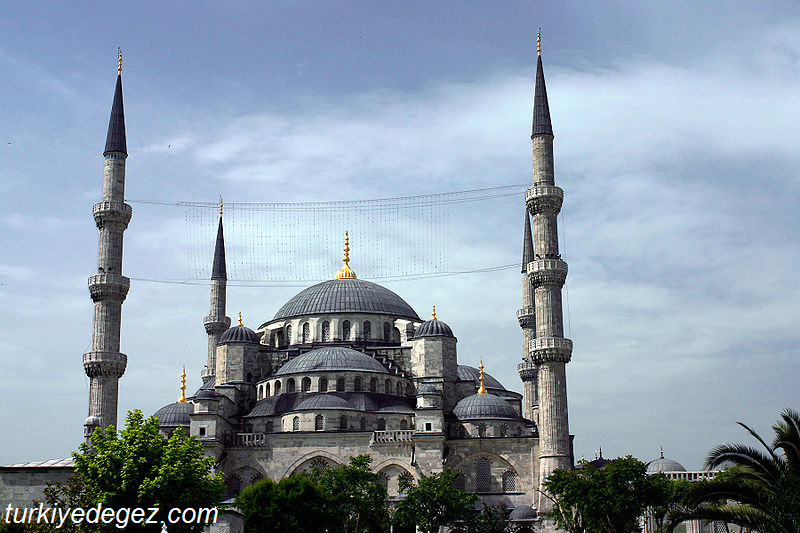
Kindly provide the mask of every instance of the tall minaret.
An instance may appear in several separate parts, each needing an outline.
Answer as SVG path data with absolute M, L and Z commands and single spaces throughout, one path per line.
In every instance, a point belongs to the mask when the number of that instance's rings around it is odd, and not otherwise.
M 219 221 L 214 254 L 211 279 L 212 280 L 209 315 L 204 318 L 204 324 L 208 337 L 208 356 L 207 365 L 202 375 L 204 381 L 215 375 L 216 363 L 216 347 L 221 335 L 231 326 L 231 319 L 226 316 L 226 298 L 227 276 L 223 226 L 223 204 L 220 198 Z
M 535 328 L 534 289 L 528 277 L 528 264 L 534 261 L 534 249 L 529 214 L 526 208 L 525 212 L 522 263 L 522 308 L 517 311 L 517 317 L 523 332 L 523 361 L 517 366 L 523 385 L 523 416 L 528 419 L 535 420 L 534 408 L 538 406 L 537 385 L 537 367 L 531 360 L 529 351 L 530 343 L 536 337 Z
M 539 487 L 554 469 L 572 469 L 568 421 L 565 364 L 571 359 L 572 341 L 564 338 L 562 308 L 562 290 L 567 274 L 567 264 L 560 257 L 558 246 L 557 217 L 563 201 L 563 190 L 554 184 L 553 136 L 541 57 L 540 38 L 536 38 L 538 53 L 532 128 L 533 166 L 533 185 L 526 193 L 526 206 L 533 219 L 534 260 L 528 265 L 528 277 L 534 289 L 535 325 L 535 336 L 530 345 L 530 359 L 537 369 L 539 409 Z M 543 512 L 550 507 L 550 500 L 540 494 L 538 509 Z
M 94 304 L 93 339 L 92 350 L 83 356 L 83 364 L 90 381 L 89 415 L 84 426 L 84 433 L 87 438 L 96 427 L 104 428 L 117 425 L 118 382 L 126 368 L 127 356 L 120 352 L 121 307 L 129 289 L 130 279 L 122 275 L 123 234 L 131 218 L 132 208 L 124 202 L 125 169 L 127 154 L 121 73 L 122 69 L 122 55 L 120 50 L 118 58 L 118 74 L 104 152 L 104 170 L 102 200 L 93 206 L 93 214 L 99 233 L 98 270 L 88 281 L 90 294 Z

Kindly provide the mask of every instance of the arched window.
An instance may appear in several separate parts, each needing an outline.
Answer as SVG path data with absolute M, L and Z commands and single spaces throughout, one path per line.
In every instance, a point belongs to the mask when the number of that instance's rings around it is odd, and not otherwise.
M 317 415 L 315 418 L 315 431 L 319 431 L 323 430 L 324 419 L 322 415 Z
M 272 433 L 274 430 L 274 426 L 272 421 L 270 419 L 266 424 L 266 432 L 268 433 Z
M 354 391 L 359 392 L 360 392 L 362 387 L 362 383 L 361 378 L 356 377 L 354 381 Z
M 303 323 L 302 332 L 302 341 L 304 344 L 310 342 L 310 326 L 308 322 Z
M 345 391 L 345 378 L 341 377 L 337 379 L 336 388 L 337 392 L 341 392 Z
M 302 392 L 309 392 L 311 388 L 311 379 L 308 377 L 304 377 L 302 380 Z
M 410 488 L 413 482 L 413 477 L 407 472 L 402 472 L 398 477 L 398 486 L 400 494 L 405 494 L 408 488 Z
M 363 334 L 364 340 L 368 340 L 370 339 L 372 335 L 371 328 L 371 322 L 369 321 L 365 321 L 363 325 Z
M 393 336 L 392 340 L 396 343 L 400 343 L 401 339 L 401 337 L 400 330 L 396 327 L 394 328 L 393 329 Z
M 322 392 L 327 392 L 328 388 L 328 380 L 326 377 L 322 377 L 319 381 L 319 391 Z
M 403 419 L 400 423 L 400 429 L 402 430 L 406 430 L 407 428 L 407 420 Z
M 387 342 L 390 340 L 391 328 L 391 324 L 390 326 L 389 322 L 384 322 L 383 327 L 383 333 L 384 341 Z
M 300 420 L 298 416 L 295 416 L 292 421 L 292 430 L 295 431 L 299 431 L 300 429 Z
M 339 421 L 339 425 L 340 429 L 347 429 L 347 416 L 345 415 L 341 415 Z
M 506 437 L 508 434 L 508 425 L 504 423 L 501 423 L 498 427 L 500 437 Z
M 388 490 L 389 478 L 389 477 L 385 472 L 381 472 L 378 477 L 378 483 L 379 483 L 384 486 L 385 489 Z
M 502 478 L 502 492 L 512 492 L 516 491 L 516 474 L 510 470 L 503 473 Z
M 403 394 L 403 388 L 402 383 L 398 381 L 396 385 L 396 395 L 398 396 L 402 396 Z
M 482 423 L 478 425 L 478 433 L 479 437 L 486 437 L 486 430 L 487 428 L 486 424 Z
M 264 387 L 264 395 L 265 397 L 269 397 L 270 395 L 270 384 L 268 383 L 266 383 Z
M 324 321 L 322 325 L 322 341 L 325 342 L 330 342 L 331 338 L 330 337 L 330 324 L 328 321 Z
M 458 477 L 453 480 L 453 487 L 459 490 L 465 491 L 466 489 L 465 476 L 462 472 L 458 471 L 456 471 L 459 475 Z
M 384 418 L 379 418 L 377 424 L 377 428 L 379 431 L 383 431 L 386 430 L 386 422 Z
M 292 343 L 292 338 L 291 333 L 292 335 L 292 329 L 291 325 L 287 325 L 285 329 L 286 333 L 286 341 L 287 345 Z
M 289 378 L 287 382 L 287 393 L 291 393 L 295 392 L 295 383 L 294 378 Z
M 377 392 L 377 380 L 376 378 L 372 378 L 370 381 L 369 387 L 369 391 L 372 392 Z
M 350 340 L 351 326 L 350 322 L 346 319 L 342 324 L 342 339 L 345 340 Z
M 281 383 L 280 381 L 276 381 L 274 387 L 275 394 L 277 395 L 281 393 Z
M 475 466 L 476 486 L 476 491 L 480 493 L 483 492 L 490 492 L 492 483 L 491 476 L 491 464 L 488 458 L 481 457 L 476 460 Z
M 388 379 L 387 378 L 385 382 L 385 386 L 384 390 L 385 394 L 392 394 L 392 388 L 391 381 Z
M 361 417 L 360 422 L 360 429 L 361 431 L 365 431 L 366 429 L 366 419 L 363 417 Z

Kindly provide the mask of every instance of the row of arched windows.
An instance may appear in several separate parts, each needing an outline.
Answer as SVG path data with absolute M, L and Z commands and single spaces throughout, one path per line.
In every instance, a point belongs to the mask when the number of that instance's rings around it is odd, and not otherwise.
M 358 339 L 354 338 L 352 323 L 348 320 L 344 320 L 341 325 L 341 339 L 346 341 L 355 340 L 379 340 L 373 339 L 372 330 L 372 323 L 368 320 L 363 322 L 362 327 L 362 333 Z M 286 325 L 284 329 L 285 343 L 290 344 L 297 342 L 305 344 L 312 342 L 314 339 L 309 322 L 303 322 L 298 339 L 293 339 L 292 334 L 293 330 L 291 325 Z M 385 342 L 395 342 L 399 343 L 401 339 L 400 330 L 394 326 L 394 329 L 389 321 L 383 322 L 383 336 L 382 340 Z M 331 334 L 331 325 L 329 321 L 323 321 L 321 327 L 321 336 L 322 342 L 329 342 L 333 340 Z M 276 337 L 275 343 L 277 346 L 280 342 Z
M 357 376 L 353 382 L 353 392 L 382 392 L 386 394 L 393 394 L 399 396 L 409 396 L 414 394 L 412 385 L 401 381 L 393 382 L 387 378 L 382 384 L 377 378 L 363 379 Z M 259 385 L 258 394 L 259 399 L 280 394 L 284 392 L 291 393 L 300 391 L 305 393 L 312 392 L 312 379 L 306 376 L 301 379 L 289 378 L 285 381 L 285 391 L 283 388 L 281 380 L 277 380 Z M 338 377 L 334 383 L 330 383 L 328 377 L 319 377 L 317 392 L 326 392 L 334 390 L 338 392 L 346 392 L 346 381 L 344 377 Z
M 325 417 L 321 414 L 314 417 L 314 431 L 320 431 L 326 430 Z M 348 426 L 348 419 L 347 415 L 341 415 L 338 420 L 338 427 L 326 429 L 337 429 L 343 430 L 356 428 Z M 300 416 L 293 416 L 291 423 L 291 431 L 300 431 L 301 427 Z M 379 418 L 376 423 L 376 429 L 379 431 L 386 431 L 386 418 Z M 362 431 L 366 431 L 367 427 L 367 422 L 365 417 L 360 417 L 359 424 L 358 430 Z M 408 430 L 408 420 L 402 419 L 399 425 L 401 430 Z M 272 432 L 274 427 L 271 421 L 267 423 L 267 432 Z

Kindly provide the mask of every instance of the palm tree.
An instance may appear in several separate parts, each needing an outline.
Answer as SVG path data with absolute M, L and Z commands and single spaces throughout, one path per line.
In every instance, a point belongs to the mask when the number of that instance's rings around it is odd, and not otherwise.
M 781 414 L 781 420 L 772 426 L 775 436 L 771 445 L 746 424 L 738 423 L 760 443 L 763 449 L 737 444 L 724 444 L 713 448 L 706 459 L 706 466 L 710 468 L 732 465 L 711 480 L 694 484 L 689 492 L 685 507 L 679 512 L 672 515 L 670 524 L 673 528 L 682 521 L 694 518 L 721 521 L 737 525 L 747 531 L 762 533 L 800 533 L 800 413 L 791 409 L 786 409 Z

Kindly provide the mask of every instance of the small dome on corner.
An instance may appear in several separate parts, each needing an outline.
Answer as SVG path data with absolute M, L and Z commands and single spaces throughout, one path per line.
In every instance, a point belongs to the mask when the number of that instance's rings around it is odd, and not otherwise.
M 439 336 L 454 337 L 453 331 L 448 324 L 438 319 L 433 319 L 422 323 L 417 329 L 414 335 L 415 340 L 417 338 L 429 336 Z
M 218 344 L 237 343 L 250 343 L 257 344 L 260 342 L 257 334 L 251 329 L 245 326 L 239 325 L 230 328 L 223 333 Z

